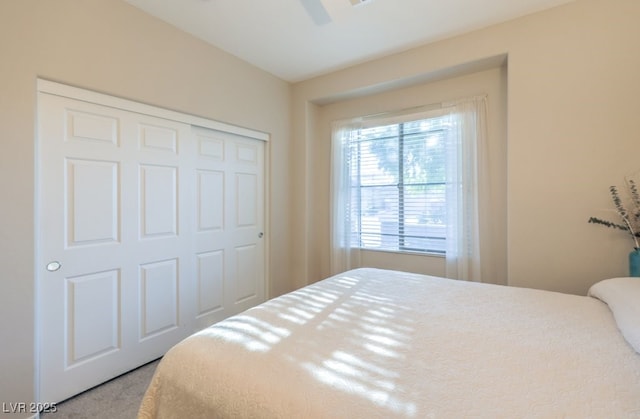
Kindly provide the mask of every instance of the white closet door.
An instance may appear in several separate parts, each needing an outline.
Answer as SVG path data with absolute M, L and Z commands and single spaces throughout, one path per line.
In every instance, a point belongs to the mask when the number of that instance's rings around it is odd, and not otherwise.
M 248 170 L 249 160 L 262 161 L 261 141 L 237 138 L 222 147 L 240 157 L 238 173 L 227 173 L 228 167 L 223 167 L 224 184 L 220 185 L 215 171 L 199 163 L 206 159 L 206 141 L 196 140 L 189 124 L 42 93 L 39 97 L 38 188 L 38 339 L 40 362 L 40 399 L 51 402 L 63 400 L 164 354 L 170 347 L 195 330 L 264 300 L 264 248 L 261 241 L 249 241 L 244 238 L 262 231 L 262 172 Z M 225 192 L 224 225 L 226 243 L 212 245 L 204 232 L 215 226 L 221 215 L 214 196 L 222 185 Z M 221 249 L 225 256 L 224 265 L 216 267 L 216 255 Z M 230 199 L 238 201 L 239 196 L 250 205 L 226 206 Z M 217 284 L 214 275 L 220 268 L 224 274 L 222 288 Z M 224 302 L 221 310 L 215 310 L 215 303 L 220 300 Z
M 237 313 L 265 300 L 264 221 L 264 142 L 204 128 L 194 128 L 197 149 L 196 174 L 197 179 L 196 266 L 198 286 L 197 327 L 205 327 L 233 313 Z

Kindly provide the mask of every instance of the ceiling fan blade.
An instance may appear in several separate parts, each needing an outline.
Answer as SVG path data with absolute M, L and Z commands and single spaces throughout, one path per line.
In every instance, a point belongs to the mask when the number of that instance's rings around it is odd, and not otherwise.
M 331 22 L 331 17 L 322 3 L 321 0 L 300 0 L 305 9 L 315 24 L 319 25 L 323 25 L 327 24 Z

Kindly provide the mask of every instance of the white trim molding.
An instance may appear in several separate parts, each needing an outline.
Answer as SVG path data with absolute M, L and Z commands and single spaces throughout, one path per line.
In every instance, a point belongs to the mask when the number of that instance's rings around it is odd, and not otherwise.
M 150 105 L 97 92 L 39 78 L 37 80 L 37 88 L 38 92 L 46 93 L 92 103 L 97 103 L 129 111 L 160 117 L 167 119 L 247 137 L 264 141 L 268 141 L 271 136 L 267 133 L 259 131 L 188 114 Z

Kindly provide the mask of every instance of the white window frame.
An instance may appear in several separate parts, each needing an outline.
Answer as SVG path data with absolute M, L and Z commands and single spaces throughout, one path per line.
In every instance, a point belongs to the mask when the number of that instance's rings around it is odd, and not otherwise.
M 375 250 L 402 253 L 415 253 L 444 256 L 446 249 L 446 200 L 444 171 L 448 123 L 448 115 L 443 116 L 441 112 L 410 116 L 392 122 L 375 120 L 356 129 L 355 136 L 350 136 L 351 152 L 351 169 L 356 180 L 351 183 L 353 197 L 351 205 L 352 215 L 352 247 L 358 247 L 363 250 Z M 406 160 L 410 153 L 411 137 L 418 136 L 425 139 L 436 136 L 440 144 L 439 150 L 434 152 L 442 165 L 440 169 L 442 177 L 436 181 L 412 182 L 405 172 Z M 366 174 L 362 174 L 362 170 L 367 170 L 369 162 L 360 160 L 369 153 L 361 150 L 366 143 L 373 144 L 378 141 L 389 141 L 397 151 L 398 158 L 395 167 L 396 174 L 392 183 L 384 183 L 368 184 L 362 183 Z M 442 212 L 439 226 L 435 223 L 419 225 L 409 222 L 411 207 L 408 191 L 415 187 L 433 187 L 442 186 L 441 196 L 442 202 L 438 205 L 427 205 L 429 196 L 425 195 L 420 203 L 425 211 L 434 211 L 439 206 L 445 206 Z M 366 191 L 375 189 L 382 190 L 390 188 L 396 188 L 397 205 L 393 206 L 393 210 L 398 215 L 385 222 L 378 221 L 372 225 L 366 222 Z M 385 127 L 397 127 L 397 135 L 381 138 L 370 133 Z M 432 121 L 438 125 L 408 131 L 404 130 L 405 126 L 423 121 L 427 124 Z M 393 223 L 393 231 L 385 231 L 389 223 Z
M 487 175 L 479 172 L 486 170 L 485 160 L 487 152 L 487 95 L 482 95 L 458 100 L 431 106 L 427 113 L 448 113 L 452 115 L 453 126 L 447 149 L 446 180 L 447 221 L 446 246 L 446 277 L 466 280 L 481 281 L 479 204 L 478 191 L 486 188 Z M 373 123 L 384 125 L 387 118 L 392 124 L 403 120 L 417 119 L 415 113 L 410 115 L 389 115 L 385 118 L 359 118 L 334 122 L 332 126 L 331 201 L 331 272 L 337 273 L 361 266 L 360 247 L 354 245 L 351 233 L 352 215 L 350 209 L 352 205 L 350 194 L 344 191 L 350 191 L 351 176 L 348 161 L 348 149 L 344 146 L 359 128 Z

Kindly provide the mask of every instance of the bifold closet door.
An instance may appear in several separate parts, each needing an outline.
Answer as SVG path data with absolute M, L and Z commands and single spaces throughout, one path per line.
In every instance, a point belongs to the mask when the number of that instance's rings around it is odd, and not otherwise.
M 197 298 L 196 328 L 201 328 L 260 303 L 265 297 L 264 197 L 264 142 L 214 130 L 194 127 L 194 137 L 197 149 L 196 168 L 196 258 Z
M 163 355 L 169 348 L 192 332 L 264 300 L 264 246 L 260 237 L 264 223 L 263 142 L 207 130 L 195 130 L 190 124 L 40 92 L 38 114 L 38 290 L 39 400 L 58 402 Z

